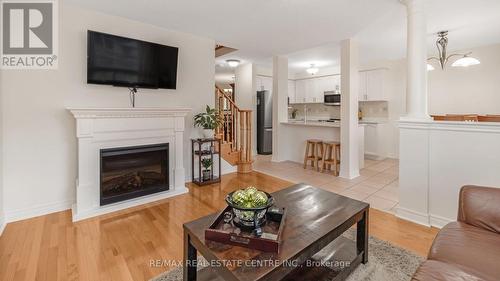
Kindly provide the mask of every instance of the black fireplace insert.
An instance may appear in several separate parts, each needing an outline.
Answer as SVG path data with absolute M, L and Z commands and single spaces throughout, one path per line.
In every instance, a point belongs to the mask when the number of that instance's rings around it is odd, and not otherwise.
M 168 142 L 164 144 L 159 144 L 129 147 L 105 149 L 100 150 L 100 206 L 147 195 L 168 190 L 169 186 L 169 149 Z

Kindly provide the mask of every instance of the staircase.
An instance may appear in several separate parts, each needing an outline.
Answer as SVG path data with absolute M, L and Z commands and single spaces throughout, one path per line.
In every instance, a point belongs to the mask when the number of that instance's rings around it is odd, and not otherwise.
M 252 156 L 252 110 L 241 110 L 226 93 L 216 86 L 215 91 L 216 103 L 216 107 L 223 118 L 223 124 L 217 128 L 215 133 L 217 138 L 221 139 L 221 154 L 222 158 L 232 165 L 237 167 L 238 173 L 248 173 L 252 171 L 252 165 L 253 161 Z

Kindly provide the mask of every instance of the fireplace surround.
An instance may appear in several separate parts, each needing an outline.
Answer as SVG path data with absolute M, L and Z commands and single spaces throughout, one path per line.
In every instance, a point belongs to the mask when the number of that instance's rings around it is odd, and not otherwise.
M 72 208 L 73 221 L 75 221 L 159 200 L 189 192 L 185 186 L 184 151 L 184 139 L 185 117 L 191 110 L 187 108 L 68 108 L 76 120 L 76 136 L 78 140 L 78 165 L 75 195 L 75 203 Z M 132 194 L 121 196 L 120 200 L 101 202 L 101 153 L 110 153 L 138 148 L 154 147 L 160 145 L 168 145 L 168 151 L 166 179 L 166 185 L 160 188 L 157 186 Z M 140 176 L 138 169 L 131 171 L 135 179 L 129 173 L 127 182 L 137 185 L 134 181 L 143 176 L 147 169 Z M 124 165 L 124 161 L 118 161 L 113 164 L 114 168 Z

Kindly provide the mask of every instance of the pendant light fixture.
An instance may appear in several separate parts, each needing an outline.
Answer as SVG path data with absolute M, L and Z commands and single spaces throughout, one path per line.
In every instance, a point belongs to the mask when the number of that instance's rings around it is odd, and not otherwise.
M 306 69 L 307 72 L 312 75 L 314 75 L 320 70 L 313 64 L 311 64 L 309 68 Z
M 457 56 L 461 56 L 462 57 L 452 63 L 452 67 L 466 67 L 474 65 L 480 64 L 479 60 L 469 56 L 473 53 L 471 52 L 464 54 L 454 54 L 448 55 L 447 52 L 448 39 L 447 34 L 448 36 L 448 31 L 442 31 L 437 33 L 438 38 L 436 42 L 436 46 L 438 50 L 439 57 L 431 57 L 426 60 L 430 61 L 433 60 L 437 60 L 443 70 L 444 70 L 450 58 Z M 430 71 L 434 69 L 434 67 L 428 63 L 427 66 L 427 70 Z

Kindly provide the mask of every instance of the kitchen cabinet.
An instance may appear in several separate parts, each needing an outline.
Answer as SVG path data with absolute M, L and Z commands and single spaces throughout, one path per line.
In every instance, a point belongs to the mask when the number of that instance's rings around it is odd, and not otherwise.
M 365 157 L 369 159 L 376 160 L 382 160 L 386 158 L 387 152 L 386 154 L 388 143 L 388 139 L 391 139 L 388 136 L 392 130 L 391 125 L 384 123 L 371 123 L 365 124 L 365 132 L 364 145 Z
M 336 86 L 336 80 L 335 78 L 339 76 L 324 76 L 326 77 L 321 77 L 316 79 L 316 82 L 318 90 L 321 94 L 322 95 L 323 95 L 325 91 L 334 91 Z
M 387 96 L 385 95 L 384 86 L 385 75 L 386 69 L 377 69 L 373 70 L 360 72 L 359 77 L 359 94 L 358 96 L 360 101 L 376 101 L 387 100 Z
M 295 103 L 296 96 L 295 92 L 296 94 L 295 86 L 296 88 L 295 81 L 293 80 L 288 80 L 288 93 L 289 103 Z
M 320 96 L 320 91 L 318 87 L 317 79 L 305 79 L 305 85 L 306 93 L 305 91 L 306 102 L 309 103 L 317 103 L 322 102 L 322 100 Z
M 359 92 L 358 97 L 359 101 L 366 101 L 367 99 L 367 92 L 366 77 L 367 75 L 365 71 L 361 72 L 359 72 L 359 77 L 358 75 L 359 81 Z
M 305 103 L 306 101 L 306 81 L 308 80 L 296 80 L 295 83 L 296 83 L 295 86 L 296 91 L 295 92 L 295 103 Z
M 323 103 L 325 91 L 331 91 L 335 90 L 338 85 L 340 88 L 340 75 L 332 75 L 330 76 L 318 77 L 303 79 L 301 79 L 294 81 L 295 88 L 293 102 L 291 97 L 291 103 Z M 289 89 L 292 87 L 289 85 Z

